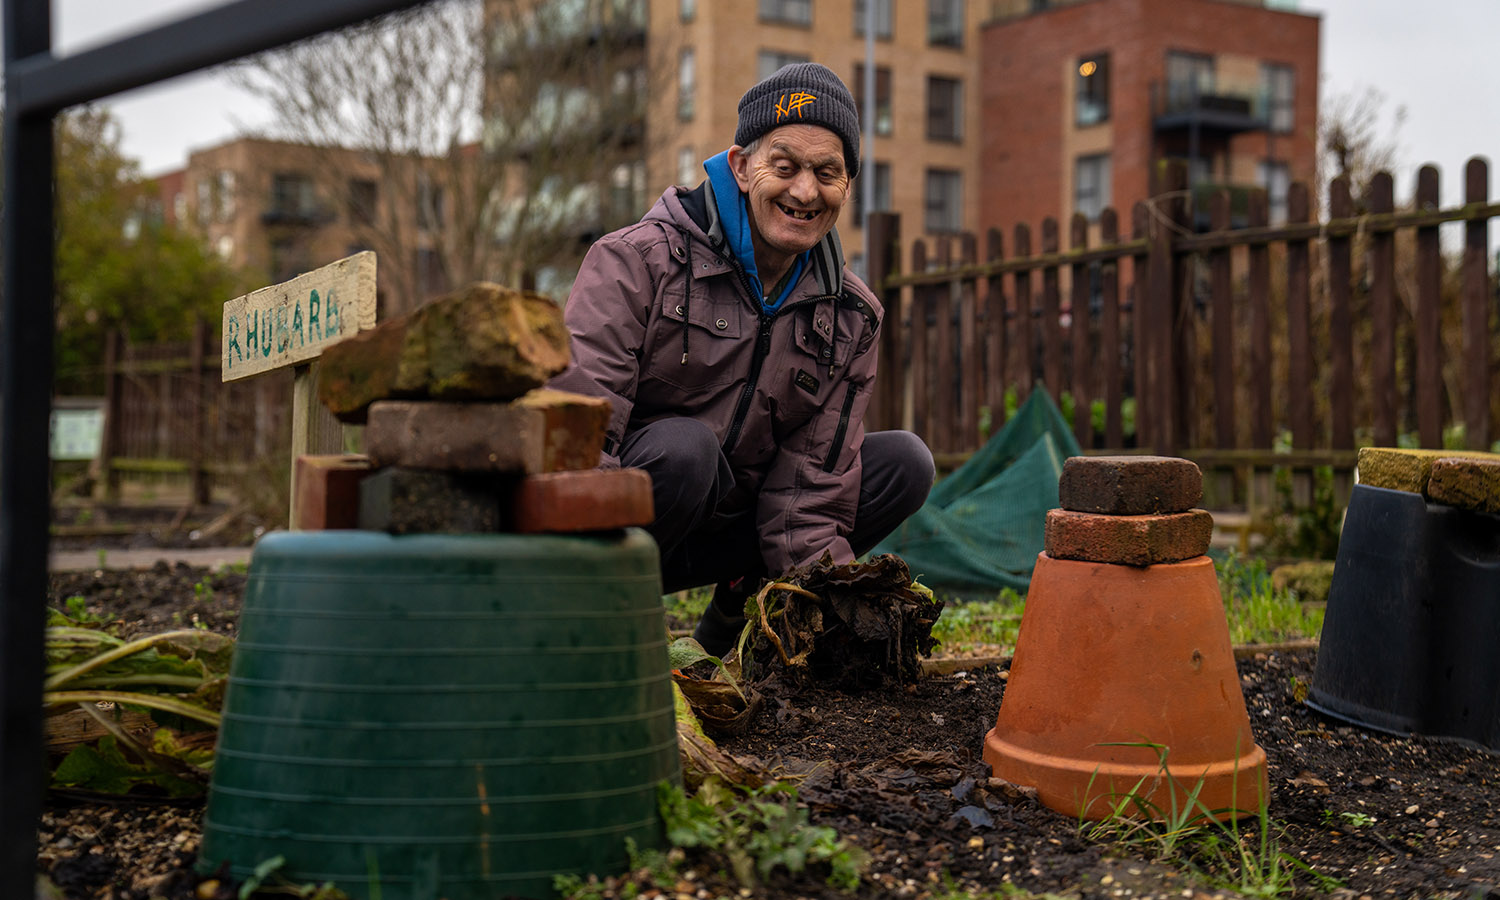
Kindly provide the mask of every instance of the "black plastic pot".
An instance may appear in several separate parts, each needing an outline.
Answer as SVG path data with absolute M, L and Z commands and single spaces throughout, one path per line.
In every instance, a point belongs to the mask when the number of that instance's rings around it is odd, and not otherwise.
M 1500 517 L 1428 503 L 1418 494 L 1358 485 L 1353 491 L 1341 537 L 1308 705 L 1340 719 L 1379 730 L 1451 739 L 1500 751 Z

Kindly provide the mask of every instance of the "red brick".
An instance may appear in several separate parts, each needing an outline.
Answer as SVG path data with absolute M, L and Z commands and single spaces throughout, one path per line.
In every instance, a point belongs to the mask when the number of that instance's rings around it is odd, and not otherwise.
M 354 454 L 335 454 L 331 455 L 299 455 L 295 463 L 296 495 L 296 513 L 291 527 L 302 530 L 351 529 L 358 527 L 359 484 L 373 470 L 369 456 Z
M 1500 458 L 1488 459 L 1446 457 L 1433 461 L 1426 491 L 1428 496 L 1433 502 L 1478 512 L 1500 514 Z
M 1177 514 L 1126 516 L 1092 514 L 1056 509 L 1049 511 L 1045 526 L 1045 550 L 1052 558 L 1140 566 L 1176 562 L 1203 555 L 1208 549 L 1213 527 L 1212 515 L 1203 510 L 1193 510 Z
M 519 533 L 573 532 L 594 531 L 648 525 L 655 518 L 651 477 L 640 469 L 590 470 L 529 475 L 519 480 L 512 498 L 509 529 Z
M 382 401 L 371 405 L 365 435 L 365 451 L 377 465 L 456 472 L 530 474 L 590 468 L 597 466 L 611 409 L 607 400 L 542 388 L 512 403 L 464 403 L 429 401 Z
M 1196 464 L 1186 459 L 1150 456 L 1097 456 L 1093 457 L 1072 457 L 1066 460 L 1059 482 L 1059 497 L 1062 508 L 1070 511 L 1128 516 L 1181 513 L 1195 508 L 1202 501 L 1202 475 Z

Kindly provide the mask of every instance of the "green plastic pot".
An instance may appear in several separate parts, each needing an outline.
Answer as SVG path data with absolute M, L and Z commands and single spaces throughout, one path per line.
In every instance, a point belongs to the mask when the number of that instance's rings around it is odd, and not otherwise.
M 503 897 L 549 897 L 554 874 L 624 871 L 627 837 L 644 849 L 663 844 L 655 793 L 661 781 L 680 782 L 657 548 L 647 533 L 632 529 L 611 536 L 401 535 L 354 531 L 273 534 L 254 549 L 204 824 L 199 871 L 214 872 L 226 863 L 237 880 L 276 855 L 286 858 L 280 873 L 295 882 L 331 881 L 354 897 L 388 900 L 491 900 Z

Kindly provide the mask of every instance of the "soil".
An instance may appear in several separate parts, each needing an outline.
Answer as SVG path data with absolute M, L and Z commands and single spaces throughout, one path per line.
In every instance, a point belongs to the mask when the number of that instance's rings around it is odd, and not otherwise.
M 994 723 L 1008 674 L 1004 664 L 923 677 L 916 685 L 891 691 L 850 694 L 817 690 L 764 710 L 745 735 L 720 742 L 723 749 L 800 780 L 799 794 L 815 823 L 831 826 L 871 855 L 859 897 L 962 897 L 1014 887 L 1075 897 L 1233 897 L 1239 894 L 1187 871 L 1181 858 L 1158 860 L 1147 843 L 1102 842 L 1086 838 L 1077 823 L 991 781 L 979 755 L 985 733 Z M 1312 676 L 1315 650 L 1283 648 L 1245 654 L 1238 665 L 1256 739 L 1268 755 L 1272 797 L 1270 816 L 1282 851 L 1342 886 L 1318 885 L 1305 874 L 1296 880 L 1296 896 L 1500 899 L 1500 756 L 1463 746 L 1365 731 L 1324 717 L 1298 700 Z M 191 869 L 198 843 L 202 804 L 114 801 L 52 793 L 39 827 L 38 867 L 68 899 L 181 900 L 235 896 L 228 885 L 205 884 Z M 82 595 L 91 612 L 113 614 L 126 634 L 160 630 L 191 621 L 232 636 L 246 576 L 162 564 L 152 569 L 53 574 L 51 603 Z M 660 897 L 842 898 L 813 873 L 779 878 L 746 894 L 726 877 L 724 859 L 697 852 L 686 857 L 684 878 Z M 605 894 L 621 894 L 631 881 L 656 896 L 648 876 L 639 874 L 605 884 Z

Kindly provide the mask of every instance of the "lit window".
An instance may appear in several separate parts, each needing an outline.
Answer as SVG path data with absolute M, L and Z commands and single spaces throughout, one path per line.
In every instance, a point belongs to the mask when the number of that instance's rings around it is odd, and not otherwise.
M 812 17 L 811 0 L 760 0 L 759 11 L 761 21 L 798 25 L 811 25 Z
M 1111 203 L 1111 175 L 1110 160 L 1107 154 L 1081 156 L 1076 160 L 1074 178 L 1074 210 L 1084 215 L 1091 222 L 1097 221 L 1102 210 Z
M 678 117 L 683 120 L 690 120 L 694 116 L 696 88 L 695 67 L 695 54 L 693 48 L 686 48 L 681 51 L 678 74 Z
M 963 46 L 964 26 L 964 7 L 963 0 L 928 0 L 928 20 L 929 31 L 928 40 L 931 45 L 959 48 Z
M 874 72 L 875 76 L 875 133 L 880 136 L 891 136 L 893 128 L 892 85 L 890 68 L 876 67 Z M 865 68 L 863 64 L 856 63 L 854 70 L 854 78 L 850 86 L 857 102 L 860 122 L 865 123 L 869 121 L 865 107 Z
M 1103 53 L 1079 59 L 1075 84 L 1075 124 L 1081 128 L 1107 121 L 1110 113 L 1109 105 L 1110 75 L 1109 54 Z
M 776 51 L 761 50 L 757 58 L 757 80 L 763 80 L 769 77 L 784 66 L 811 61 L 807 56 Z
M 962 222 L 961 174 L 957 171 L 930 169 L 926 173 L 925 210 L 925 230 L 930 233 L 948 233 L 960 231 Z
M 962 84 L 958 79 L 930 76 L 927 82 L 927 137 L 932 140 L 959 141 L 963 138 Z
M 874 7 L 875 22 L 874 33 L 876 38 L 888 40 L 892 37 L 893 5 L 893 0 L 876 0 Z M 865 35 L 865 26 L 868 14 L 868 0 L 856 0 L 854 7 L 854 34 L 862 39 Z

